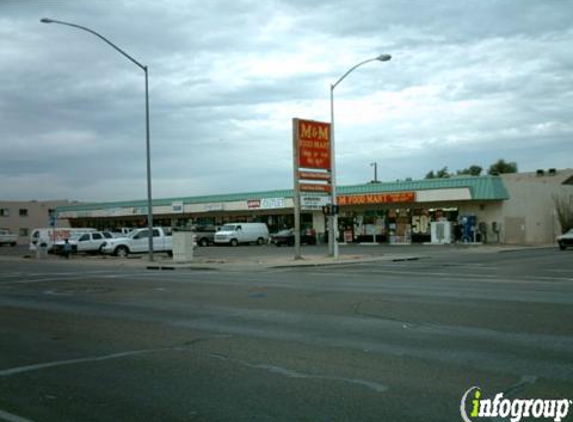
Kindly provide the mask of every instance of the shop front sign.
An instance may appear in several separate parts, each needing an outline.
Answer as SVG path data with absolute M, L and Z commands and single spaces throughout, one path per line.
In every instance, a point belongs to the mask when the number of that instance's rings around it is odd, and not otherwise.
M 295 259 L 300 259 L 300 230 L 301 192 L 323 194 L 332 192 L 332 179 L 331 175 L 332 161 L 331 123 L 293 118 L 293 170 L 294 192 L 293 200 L 294 204 Z
M 301 196 L 301 210 L 309 211 L 310 210 L 321 210 L 325 206 L 331 203 L 331 196 Z
M 174 201 L 176 202 L 172 202 L 172 213 L 183 213 L 184 211 L 184 206 L 182 201 Z
M 416 197 L 415 192 L 400 192 L 398 193 L 385 193 L 373 194 L 351 195 L 342 195 L 338 196 L 337 201 L 340 206 L 355 205 L 383 204 L 396 203 L 406 203 L 415 202 Z
M 247 205 L 248 209 L 259 209 L 264 210 L 275 209 L 286 208 L 286 198 L 263 198 L 265 199 L 249 200 L 247 201 Z
M 307 120 L 297 119 L 298 128 L 298 146 L 299 168 L 330 170 L 331 164 L 330 156 L 331 152 L 330 141 L 330 124 L 328 123 Z

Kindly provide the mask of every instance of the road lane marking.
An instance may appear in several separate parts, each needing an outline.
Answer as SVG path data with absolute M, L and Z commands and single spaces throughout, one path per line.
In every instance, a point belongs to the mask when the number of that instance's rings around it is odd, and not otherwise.
M 74 273 L 78 275 L 74 277 L 49 277 L 45 278 L 31 279 L 11 280 L 5 281 L 0 278 L 0 286 L 8 285 L 21 284 L 31 284 L 48 282 L 57 281 L 63 282 L 80 281 L 85 281 L 96 278 L 101 279 L 122 279 L 144 275 L 142 274 L 114 274 L 114 273 L 102 275 L 103 274 L 99 274 L 81 273 L 82 274 Z
M 51 362 L 24 366 L 1 370 L 0 371 L 0 377 L 4 377 L 27 372 L 35 371 L 48 368 L 90 362 L 96 362 L 113 359 L 117 359 L 132 356 L 153 353 L 175 349 L 172 347 L 165 347 L 163 348 L 145 349 L 141 350 L 129 351 L 100 356 L 95 356 Z
M 63 360 L 23 366 L 0 370 L 0 377 L 5 377 L 17 374 L 45 369 L 54 367 L 78 364 L 92 362 L 98 362 L 113 359 L 118 359 L 133 356 L 168 351 L 178 351 L 185 350 L 190 347 L 199 342 L 208 340 L 224 338 L 229 338 L 230 336 L 226 334 L 217 334 L 215 335 L 196 338 L 182 345 L 171 346 L 158 348 L 145 349 L 121 352 L 99 356 L 93 356 L 82 358 Z
M 378 393 L 387 391 L 389 387 L 376 382 L 359 379 L 333 376 L 316 374 L 316 375 L 304 373 L 297 371 L 274 365 L 260 364 L 254 364 L 244 361 L 230 358 L 226 356 L 216 353 L 212 353 L 211 357 L 216 359 L 233 362 L 249 368 L 263 370 L 271 373 L 285 376 L 290 378 L 311 379 L 315 379 L 348 383 L 359 385 L 373 390 Z
M 21 417 L 4 411 L 0 410 L 0 418 L 9 422 L 33 422 L 32 420 Z

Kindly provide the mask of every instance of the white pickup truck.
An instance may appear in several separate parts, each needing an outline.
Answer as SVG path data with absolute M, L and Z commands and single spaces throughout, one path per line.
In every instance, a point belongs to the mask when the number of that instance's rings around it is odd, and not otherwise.
M 104 254 L 109 254 L 121 257 L 126 257 L 130 254 L 141 253 L 145 253 L 149 252 L 149 243 L 148 236 L 149 232 L 147 228 L 133 230 L 125 237 L 110 239 L 106 240 L 101 249 Z M 171 232 L 171 228 L 164 228 L 158 227 L 153 229 L 153 252 L 164 252 L 172 256 L 173 246 Z
M 10 231 L 6 229 L 0 229 L 0 246 L 4 245 L 15 246 L 17 245 L 17 236 L 14 234 L 10 233 Z

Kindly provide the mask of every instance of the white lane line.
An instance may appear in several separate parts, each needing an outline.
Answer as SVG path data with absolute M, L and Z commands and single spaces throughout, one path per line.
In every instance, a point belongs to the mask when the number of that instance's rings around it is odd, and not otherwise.
M 110 279 L 129 278 L 135 276 L 132 274 L 104 274 L 106 275 L 99 274 L 81 273 L 83 274 L 74 273 L 78 277 L 52 277 L 33 279 L 14 280 L 4 281 L 0 279 L 0 286 L 4 285 L 23 284 L 30 284 L 47 282 L 58 281 L 64 282 L 77 281 L 84 281 L 94 277 L 101 278 Z
M 173 346 L 157 348 L 136 350 L 132 351 L 120 352 L 107 355 L 64 360 L 31 365 L 16 367 L 8 369 L 0 370 L 0 377 L 4 377 L 22 373 L 55 367 L 90 362 L 96 362 L 114 359 L 118 359 L 131 356 L 147 354 L 168 351 L 179 351 L 186 350 L 187 348 L 200 341 L 223 338 L 229 338 L 230 336 L 226 334 L 197 338 L 180 346 Z
M 70 281 L 82 281 L 88 278 L 84 276 L 82 277 L 73 277 L 75 278 L 70 277 L 64 278 L 60 277 L 54 278 L 44 278 L 24 280 L 10 281 L 0 281 L 0 285 L 4 285 L 25 284 L 30 284 L 47 282 L 56 281 L 63 281 L 61 282 Z
M 217 354 L 211 354 L 211 357 L 216 359 L 233 362 L 250 368 L 262 370 L 275 374 L 277 374 L 291 378 L 311 379 L 315 379 L 331 381 L 335 381 L 354 384 L 373 390 L 379 393 L 388 391 L 388 386 L 375 382 L 359 379 L 334 376 L 315 374 L 308 374 L 278 366 L 263 364 L 253 364 L 245 361 L 229 358 L 229 357 Z
M 33 422 L 32 420 L 21 417 L 4 411 L 0 410 L 0 418 L 9 422 Z
M 96 356 L 74 359 L 50 362 L 32 365 L 18 367 L 2 370 L 0 370 L 0 377 L 4 377 L 26 372 L 61 366 L 90 362 L 97 362 L 112 359 L 117 359 L 125 357 L 158 352 L 169 350 L 173 350 L 173 347 L 165 347 L 163 348 L 147 349 L 123 352 L 101 356 Z

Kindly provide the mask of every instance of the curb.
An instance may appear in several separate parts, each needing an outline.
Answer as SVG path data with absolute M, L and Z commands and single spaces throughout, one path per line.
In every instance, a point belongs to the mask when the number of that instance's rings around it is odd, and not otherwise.
M 146 265 L 144 269 L 159 271 L 189 270 L 196 271 L 210 271 L 233 270 L 243 271 L 256 270 L 290 268 L 305 268 L 335 266 L 352 265 L 374 262 L 393 262 L 416 261 L 423 257 L 416 255 L 386 255 L 388 256 L 366 257 L 359 257 L 351 259 L 346 259 L 334 261 L 329 261 L 321 260 L 304 262 L 304 260 L 284 263 L 277 262 L 273 263 L 263 262 L 245 262 L 241 263 L 235 262 L 230 262 L 218 263 L 218 265 L 206 265 L 203 263 L 180 263 L 156 264 Z

